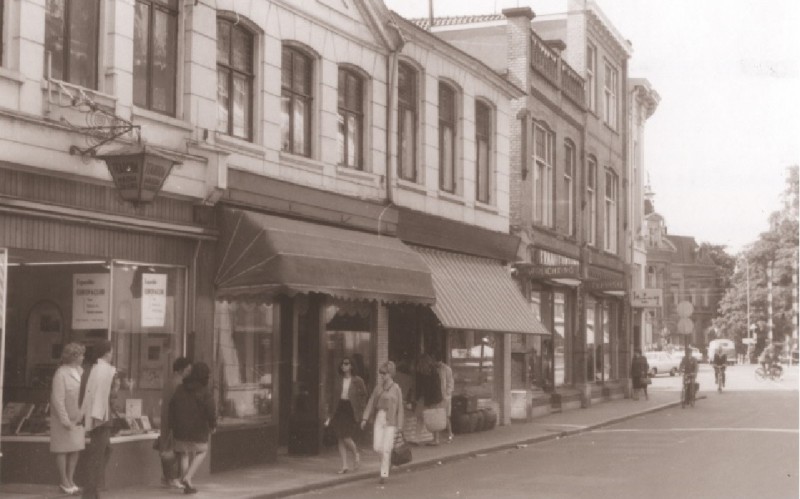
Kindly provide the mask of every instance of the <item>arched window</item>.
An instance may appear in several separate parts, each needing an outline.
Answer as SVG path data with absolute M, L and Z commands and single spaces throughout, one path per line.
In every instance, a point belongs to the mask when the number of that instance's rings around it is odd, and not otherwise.
M 254 35 L 243 26 L 225 18 L 217 18 L 217 67 L 218 75 L 217 88 L 218 122 L 217 129 L 226 134 L 247 140 L 252 140 L 253 128 L 252 120 L 253 98 L 254 64 Z
M 456 124 L 456 92 L 450 85 L 440 82 L 438 87 L 439 103 L 439 167 L 440 189 L 445 192 L 454 193 L 457 185 L 456 172 L 456 143 L 457 139 Z
M 492 176 L 492 167 L 491 163 L 492 153 L 492 111 L 488 104 L 476 100 L 475 108 L 476 174 L 476 200 L 487 204 L 491 202 Z
M 339 161 L 340 165 L 361 170 L 363 166 L 364 100 L 364 87 L 363 80 L 356 72 L 340 67 L 338 75 L 338 135 Z
M 311 157 L 311 120 L 313 100 L 312 80 L 313 70 L 312 58 L 294 47 L 284 46 L 282 52 L 282 77 L 281 94 L 282 102 L 281 106 L 282 116 L 281 122 L 282 144 L 282 150 L 294 154 Z

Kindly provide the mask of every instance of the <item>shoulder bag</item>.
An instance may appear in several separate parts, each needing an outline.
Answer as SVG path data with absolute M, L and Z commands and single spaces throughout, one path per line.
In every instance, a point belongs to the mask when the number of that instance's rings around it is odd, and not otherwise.
M 412 459 L 412 454 L 410 445 L 405 440 L 402 432 L 398 429 L 395 434 L 394 446 L 391 453 L 391 464 L 397 466 L 409 463 Z

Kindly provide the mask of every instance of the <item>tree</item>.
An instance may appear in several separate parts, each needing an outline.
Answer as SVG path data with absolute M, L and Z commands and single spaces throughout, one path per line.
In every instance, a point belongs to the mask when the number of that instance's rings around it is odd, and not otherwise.
M 730 286 L 721 300 L 717 316 L 712 325 L 726 337 L 738 340 L 748 336 L 747 309 L 747 284 L 749 280 L 750 306 L 750 324 L 756 325 L 757 337 L 762 344 L 768 333 L 768 267 L 772 265 L 773 342 L 783 342 L 792 337 L 793 327 L 792 317 L 797 313 L 793 308 L 792 289 L 794 285 L 792 276 L 797 274 L 798 245 L 800 241 L 798 234 L 798 166 L 788 167 L 782 209 L 771 214 L 769 218 L 769 230 L 761 234 L 758 239 L 737 255 L 735 269 L 730 278 Z

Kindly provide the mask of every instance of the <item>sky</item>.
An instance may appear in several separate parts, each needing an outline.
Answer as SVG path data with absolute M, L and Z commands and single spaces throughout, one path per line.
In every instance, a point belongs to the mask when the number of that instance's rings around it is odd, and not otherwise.
M 800 0 L 595 0 L 608 18 L 633 47 L 628 76 L 648 79 L 662 99 L 654 115 L 647 121 L 644 145 L 644 162 L 655 197 L 655 209 L 665 217 L 669 234 L 694 236 L 697 241 L 725 245 L 729 253 L 736 253 L 768 229 L 768 214 L 780 209 L 787 167 L 800 162 Z M 434 0 L 434 16 L 499 13 L 506 7 L 530 6 L 539 17 L 566 12 L 567 0 Z M 428 17 L 428 0 L 384 0 L 388 7 L 406 17 Z

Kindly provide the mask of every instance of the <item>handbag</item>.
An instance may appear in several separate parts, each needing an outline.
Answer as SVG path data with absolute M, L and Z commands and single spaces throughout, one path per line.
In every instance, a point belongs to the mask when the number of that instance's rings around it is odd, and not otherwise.
M 446 410 L 442 407 L 437 408 L 431 408 L 423 410 L 423 420 L 426 427 L 429 432 L 436 432 L 445 430 L 447 426 L 446 421 Z
M 411 462 L 412 458 L 412 454 L 410 445 L 404 439 L 402 431 L 398 430 L 395 434 L 395 438 L 391 455 L 391 464 L 398 466 Z
M 652 382 L 651 378 L 648 376 L 647 375 L 644 379 L 644 384 L 646 385 L 650 385 Z

